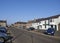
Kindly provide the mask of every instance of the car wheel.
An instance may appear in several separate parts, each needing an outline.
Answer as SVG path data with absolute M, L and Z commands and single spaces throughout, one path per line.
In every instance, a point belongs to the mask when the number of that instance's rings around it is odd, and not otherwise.
M 54 34 L 50 34 L 53 36 L 54 36 Z
M 12 43 L 12 40 L 9 40 L 4 43 Z
M 4 42 L 4 38 L 0 37 L 0 42 Z

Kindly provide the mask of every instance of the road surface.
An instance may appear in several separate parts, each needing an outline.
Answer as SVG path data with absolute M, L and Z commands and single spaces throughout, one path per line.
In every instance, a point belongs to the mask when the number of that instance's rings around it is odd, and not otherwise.
M 42 34 L 30 31 L 30 32 L 23 29 L 10 28 L 9 27 L 10 33 L 14 36 L 13 40 L 13 43 L 60 43 L 60 38 L 58 36 L 58 38 L 53 36 L 49 36 Z

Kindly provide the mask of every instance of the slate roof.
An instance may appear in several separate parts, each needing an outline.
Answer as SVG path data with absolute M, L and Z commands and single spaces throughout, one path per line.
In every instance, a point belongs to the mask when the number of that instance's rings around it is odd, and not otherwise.
M 46 20 L 57 18 L 60 16 L 60 14 L 58 15 L 56 15 L 45 18 L 44 18 L 35 19 L 27 22 L 32 23 L 33 23 L 41 21 Z
M 4 20 L 0 20 L 0 22 L 6 23 L 8 21 Z
M 26 24 L 28 22 L 17 22 L 14 24 Z

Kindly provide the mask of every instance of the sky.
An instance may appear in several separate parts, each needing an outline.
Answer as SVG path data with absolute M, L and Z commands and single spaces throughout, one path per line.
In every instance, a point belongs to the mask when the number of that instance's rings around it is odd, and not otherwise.
M 0 0 L 0 20 L 7 20 L 8 24 L 9 24 L 19 21 L 27 21 L 35 19 L 48 17 L 54 15 L 60 14 L 60 0 Z

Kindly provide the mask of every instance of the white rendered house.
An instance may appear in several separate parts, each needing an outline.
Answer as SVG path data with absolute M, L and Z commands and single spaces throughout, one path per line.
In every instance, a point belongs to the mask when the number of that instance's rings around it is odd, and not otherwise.
M 31 27 L 35 27 L 33 28 L 38 29 L 45 30 L 51 27 L 55 28 L 56 31 L 60 30 L 60 14 L 58 15 L 57 15 L 45 18 L 37 19 L 35 21 L 33 20 L 35 22 L 33 22 Z

